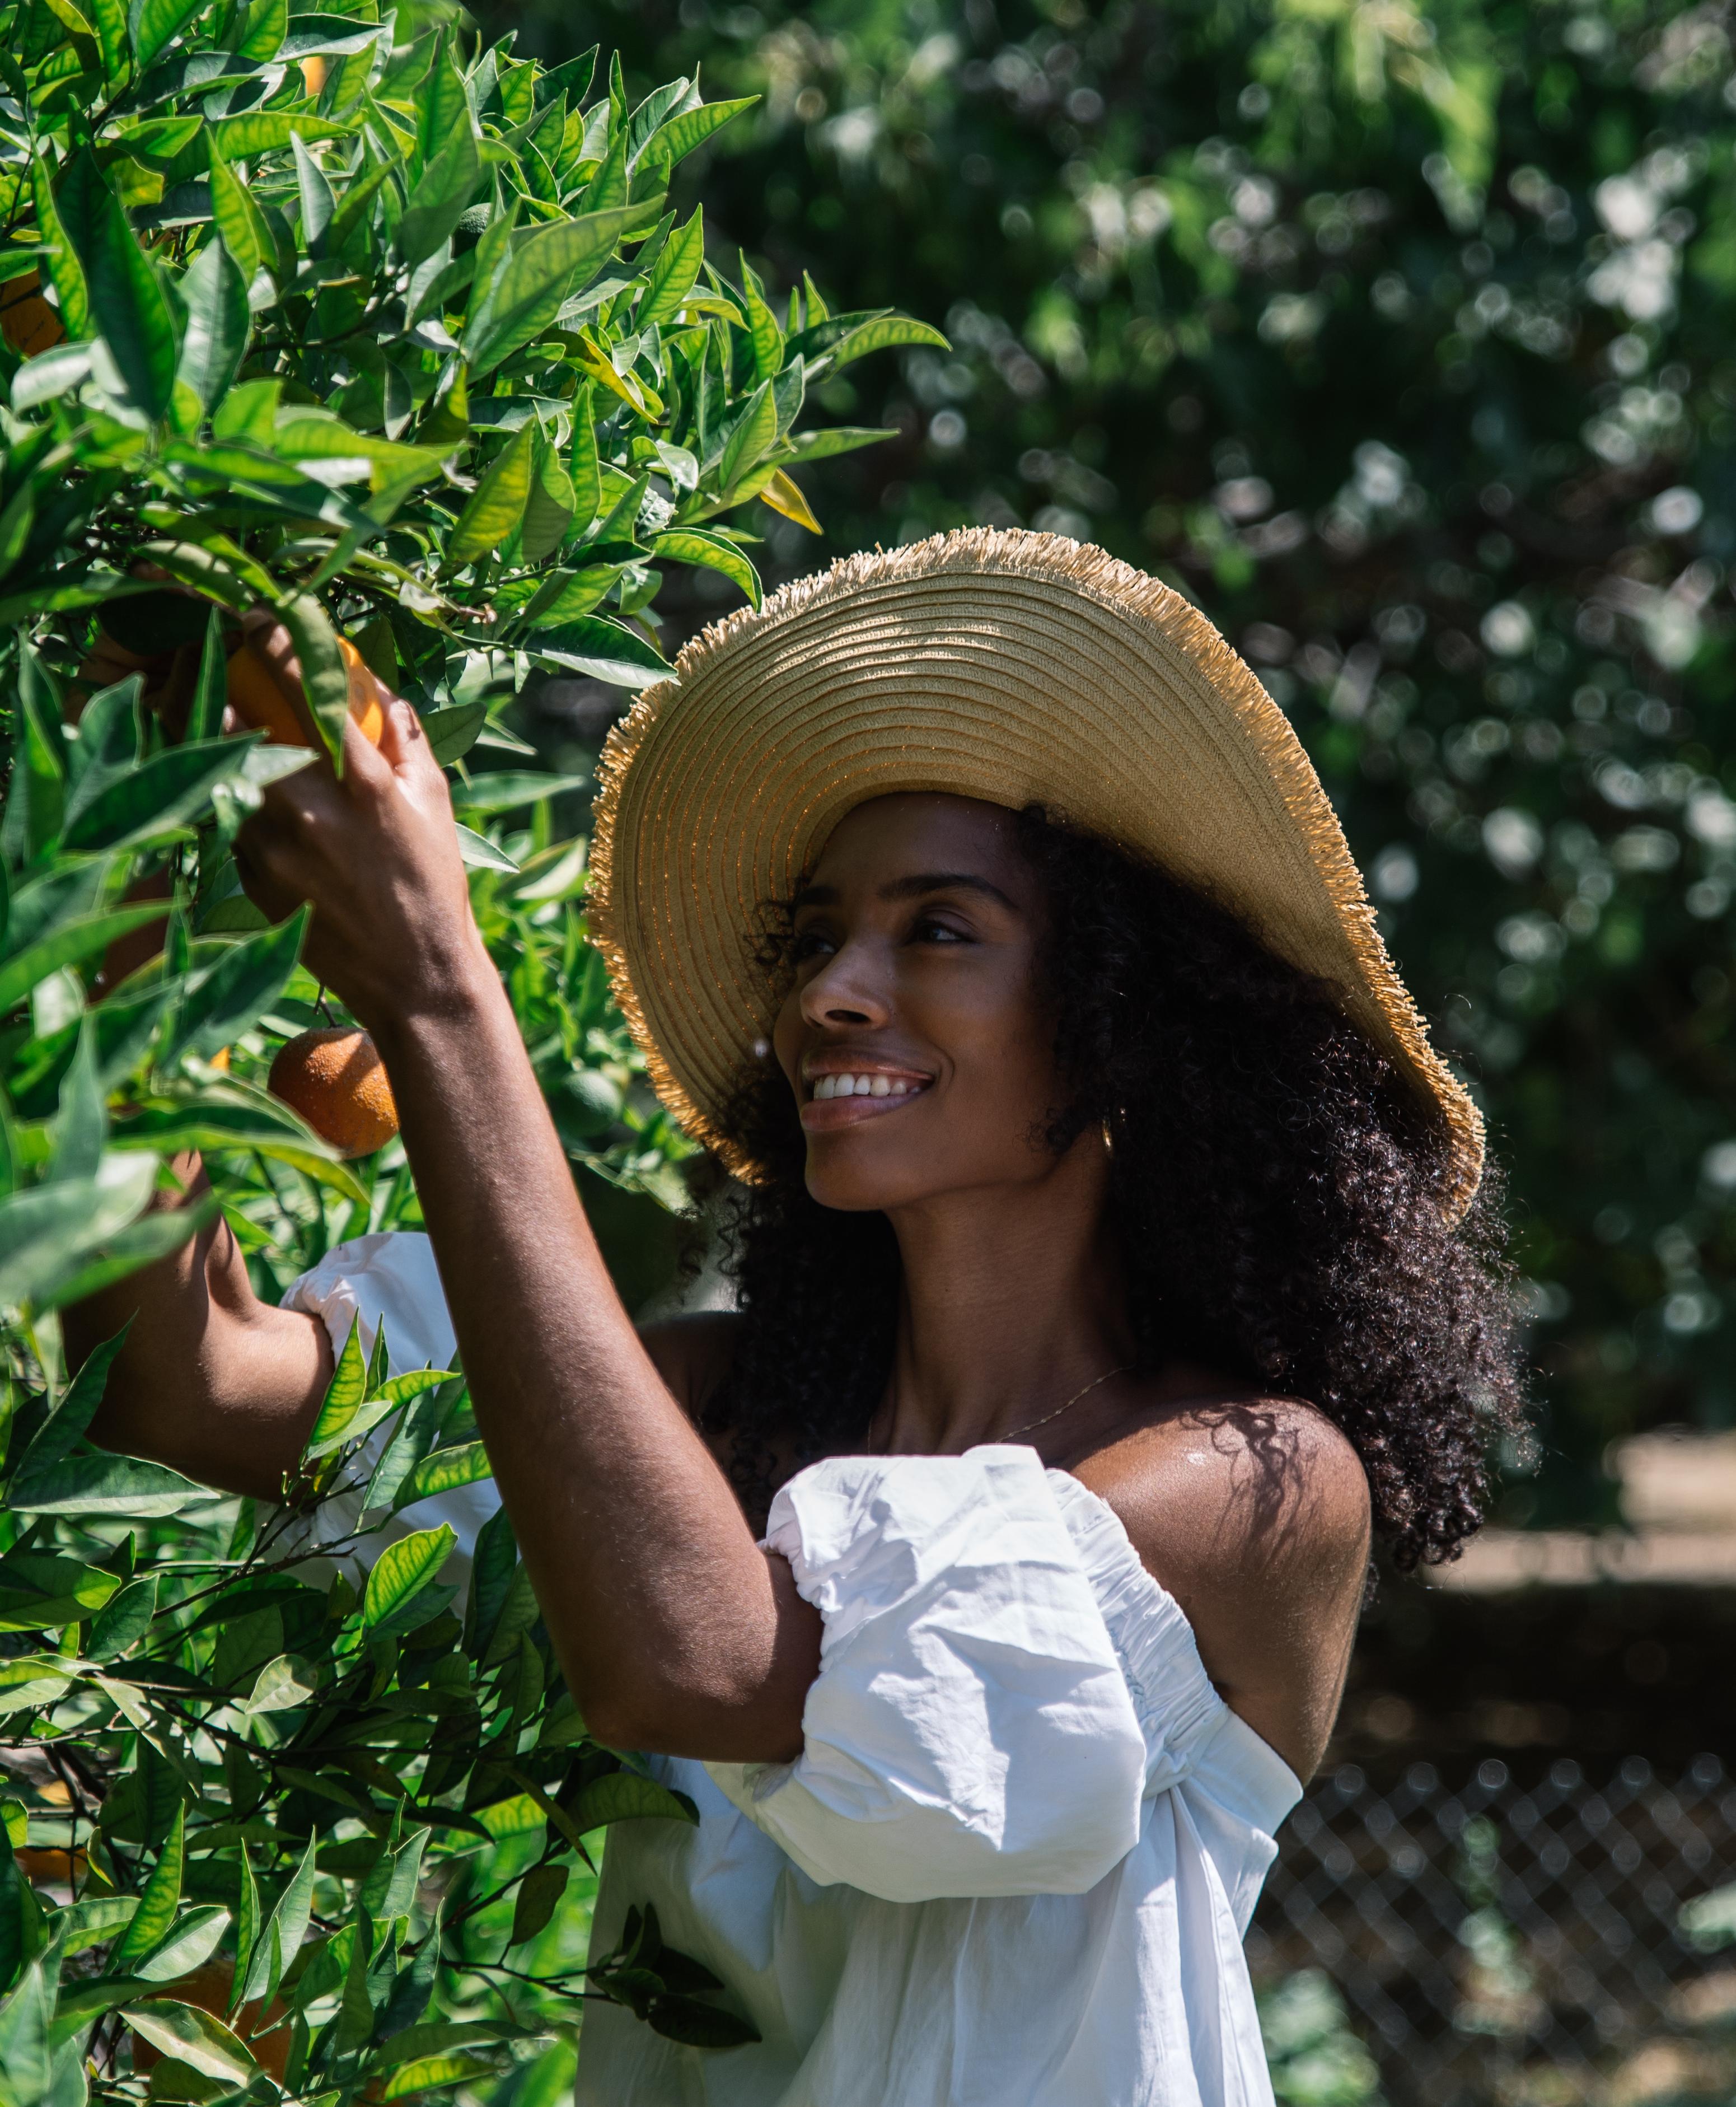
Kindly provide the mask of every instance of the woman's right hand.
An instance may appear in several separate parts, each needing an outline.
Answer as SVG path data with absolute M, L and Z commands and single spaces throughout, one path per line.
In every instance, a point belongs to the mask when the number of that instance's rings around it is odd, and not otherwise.
M 236 860 L 247 896 L 276 922 L 310 901 L 314 910 L 304 960 L 377 1037 L 394 1025 L 460 1009 L 496 979 L 473 920 L 446 780 L 414 708 L 379 687 L 386 717 L 378 750 L 347 720 L 341 779 L 324 757 L 267 788 L 262 809 L 243 828 L 236 842 Z M 257 610 L 245 619 L 249 644 L 285 682 L 299 685 L 299 669 L 288 633 L 267 610 Z

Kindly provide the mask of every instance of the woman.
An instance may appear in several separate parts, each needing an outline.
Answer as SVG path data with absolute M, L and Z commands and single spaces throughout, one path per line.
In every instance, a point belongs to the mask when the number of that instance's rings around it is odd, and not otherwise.
M 273 915 L 314 901 L 308 958 L 373 1031 L 388 1064 L 479 1425 L 570 1687 L 593 1731 L 694 1795 L 700 1825 L 631 1824 L 611 1836 L 595 1935 L 607 1951 L 629 1906 L 654 1901 L 666 1937 L 718 1973 L 763 2040 L 722 2054 L 675 2047 L 613 2007 L 586 2017 L 578 2096 L 585 2103 L 1163 2103 L 1270 2099 L 1240 1942 L 1285 1814 L 1323 1751 L 1341 1691 L 1375 1529 L 1402 1567 L 1448 1557 L 1476 1525 L 1484 1441 L 1517 1408 L 1507 1300 L 1476 1191 L 1482 1131 L 1389 966 L 1330 809 L 1284 718 L 1203 618 L 1166 589 L 1094 551 L 1047 537 L 976 532 L 844 564 L 707 633 L 612 738 L 599 809 L 591 921 L 662 1098 L 742 1181 L 732 1231 L 739 1310 L 635 1332 L 613 1295 L 469 910 L 443 780 L 403 704 L 378 755 L 352 737 L 342 783 L 312 770 L 278 788 L 243 839 L 249 892 Z M 298 1450 L 331 1363 L 317 1317 L 258 1305 L 223 1233 L 83 1319 L 92 1338 L 137 1305 L 102 1437 L 236 1489 L 269 1496 Z M 202 1392 L 176 1395 L 192 1326 L 203 1328 Z M 366 1301 L 366 1252 L 344 1292 Z

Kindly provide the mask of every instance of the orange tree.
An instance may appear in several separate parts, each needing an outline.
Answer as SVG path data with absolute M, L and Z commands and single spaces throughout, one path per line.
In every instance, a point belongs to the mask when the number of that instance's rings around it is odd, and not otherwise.
M 584 932 L 584 846 L 553 823 L 570 783 L 537 769 L 503 715 L 527 681 L 553 671 L 637 687 L 663 670 L 654 597 L 669 566 L 702 566 L 756 601 L 753 518 L 812 521 L 792 469 L 877 434 L 810 422 L 809 391 L 867 351 L 937 335 L 885 311 L 832 316 L 811 285 L 774 309 L 751 269 L 726 277 L 666 195 L 680 159 L 742 110 L 678 79 L 635 99 L 589 55 L 552 70 L 435 29 L 401 43 L 370 0 L 305 16 L 273 0 L 28 0 L 1 9 L 0 693 L 7 763 L 0 869 L 0 2103 L 124 2099 L 388 2100 L 514 2075 L 526 2100 L 552 2099 L 569 2075 L 576 1995 L 612 1997 L 678 2039 L 722 2046 L 744 2036 L 702 1969 L 664 1948 L 648 1916 L 588 1970 L 568 1898 L 587 1886 L 586 1837 L 618 1818 L 691 1819 L 691 1808 L 587 1736 L 562 1683 L 504 1517 L 484 1530 L 466 1582 L 445 1582 L 451 1531 L 385 1525 L 423 1498 L 487 1473 L 460 1371 L 398 1374 L 352 1336 L 281 1507 L 231 1500 L 84 1440 L 117 1341 L 67 1380 L 55 1311 L 165 1252 L 222 1205 L 269 1292 L 346 1234 L 419 1221 L 401 1148 L 348 1162 L 263 1087 L 274 1048 L 320 1017 L 322 995 L 298 962 L 303 919 L 269 928 L 240 892 L 230 849 L 262 787 L 312 755 L 222 728 L 238 617 L 267 604 L 294 636 L 318 734 L 336 758 L 348 683 L 340 639 L 415 705 L 454 780 L 478 914 L 560 1126 L 630 1276 L 653 1201 L 680 1204 L 681 1143 L 650 1097 Z M 303 1553 L 309 1511 L 348 1491 L 361 1517 L 320 1579 Z M 146 1211 L 183 1150 L 203 1151 L 215 1184 L 207 1211 Z

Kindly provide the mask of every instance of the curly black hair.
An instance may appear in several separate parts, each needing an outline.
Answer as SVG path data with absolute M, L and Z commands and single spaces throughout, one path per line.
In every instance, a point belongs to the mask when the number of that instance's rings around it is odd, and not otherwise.
M 1389 1064 L 1342 1015 L 1328 986 L 1276 958 L 1237 919 L 1173 878 L 1032 806 L 1018 815 L 1017 843 L 1043 886 L 1048 921 L 1038 968 L 1068 1101 L 1053 1109 L 1041 1139 L 1059 1152 L 1090 1126 L 1106 1121 L 1113 1148 L 1110 1204 L 1123 1253 L 1140 1371 L 1185 1356 L 1272 1393 L 1309 1400 L 1344 1431 L 1365 1465 L 1376 1530 L 1400 1571 L 1449 1559 L 1480 1524 L 1491 1438 L 1519 1422 L 1523 1404 L 1516 1310 L 1493 1174 L 1456 1227 L 1440 1211 L 1446 1135 Z M 706 1425 L 731 1435 L 733 1478 L 749 1511 L 763 1516 L 770 1493 L 773 1443 L 803 1462 L 859 1442 L 882 1396 L 894 1349 L 901 1262 L 886 1216 L 826 1209 L 806 1192 L 803 1134 L 787 1080 L 769 1061 L 742 1087 L 725 1128 L 766 1173 L 762 1184 L 737 1188 L 726 1214 L 724 1270 L 734 1281 L 743 1321 L 729 1367 L 704 1409 Z M 790 916 L 770 910 L 767 969 L 788 975 Z

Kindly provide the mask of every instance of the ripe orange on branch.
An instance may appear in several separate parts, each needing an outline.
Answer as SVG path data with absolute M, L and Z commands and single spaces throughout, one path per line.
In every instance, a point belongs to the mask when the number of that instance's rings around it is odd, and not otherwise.
M 309 748 L 316 744 L 312 717 L 297 683 L 295 693 L 249 640 L 243 644 L 227 660 L 226 697 L 244 726 L 267 732 L 267 743 Z M 384 710 L 375 677 L 355 646 L 346 637 L 337 639 L 348 676 L 348 712 L 366 738 L 377 748 L 384 729 Z
M 358 1029 L 339 1027 L 308 1031 L 285 1044 L 274 1059 L 268 1080 L 269 1090 L 289 1106 L 346 1157 L 360 1157 L 378 1149 L 397 1133 L 399 1124 L 389 1080 L 370 1035 Z

